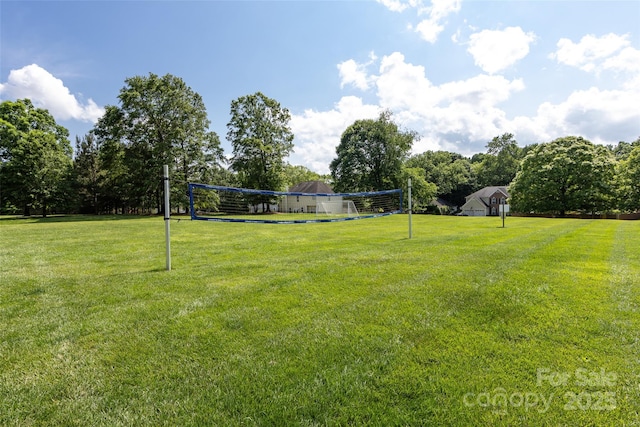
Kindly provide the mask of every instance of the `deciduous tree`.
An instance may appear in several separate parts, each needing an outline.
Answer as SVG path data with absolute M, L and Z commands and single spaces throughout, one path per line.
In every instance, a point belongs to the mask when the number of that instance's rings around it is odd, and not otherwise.
M 147 76 L 137 76 L 126 79 L 118 97 L 121 106 L 108 106 L 104 115 L 93 130 L 101 146 L 107 142 L 112 149 L 121 143 L 125 150 L 123 162 L 127 169 L 127 175 L 132 185 L 128 190 L 129 203 L 145 209 L 156 207 L 161 211 L 162 205 L 162 165 L 169 164 L 172 177 L 172 203 L 187 207 L 186 182 L 199 179 L 207 169 L 218 166 L 223 159 L 221 146 L 217 135 L 208 129 L 210 123 L 201 96 L 188 87 L 182 79 L 169 74 L 161 77 L 151 73 Z
M 617 169 L 618 173 L 618 204 L 620 209 L 631 212 L 640 211 L 640 143 L 630 151 L 626 158 L 620 162 Z
M 233 150 L 233 156 L 231 160 L 231 168 L 238 173 L 239 181 L 243 187 L 264 190 L 283 190 L 286 184 L 285 169 L 285 159 L 293 150 L 293 134 L 289 127 L 291 117 L 288 109 L 282 107 L 277 101 L 257 91 L 257 93 L 240 97 L 231 102 L 231 119 L 227 125 L 227 139 L 231 142 Z M 267 211 L 269 206 L 269 199 L 259 198 L 254 203 L 265 203 Z
M 75 187 L 80 211 L 83 213 L 99 213 L 98 196 L 100 191 L 101 170 L 98 147 L 94 135 L 90 133 L 81 138 L 76 136 L 74 163 L 74 169 Z
M 479 187 L 494 186 L 505 186 L 509 185 L 516 175 L 523 157 L 521 149 L 514 138 L 513 134 L 506 133 L 500 136 L 495 137 L 486 145 L 487 153 L 482 157 L 482 161 L 476 164 L 476 173 Z
M 401 186 L 402 167 L 409 155 L 413 142 L 418 139 L 418 135 L 412 131 L 401 131 L 391 119 L 391 113 L 387 111 L 380 114 L 378 119 L 357 120 L 343 132 L 340 143 L 336 150 L 337 156 L 331 163 L 330 168 L 335 190 L 339 192 L 372 191 L 396 188 Z
M 319 181 L 328 182 L 329 180 L 327 176 L 323 176 L 309 169 L 304 166 L 299 165 L 295 165 L 286 164 L 284 169 L 286 178 L 286 183 L 288 187 L 292 187 L 302 182 L 311 181 Z
M 436 195 L 437 191 L 437 187 L 433 182 L 428 182 L 425 178 L 424 170 L 418 167 L 418 168 L 403 167 L 401 177 L 401 187 L 403 191 L 404 205 L 408 209 L 408 180 L 411 179 L 411 190 L 412 211 L 420 211 L 429 206 Z
M 604 146 L 596 146 L 589 141 L 579 137 L 569 136 L 535 146 L 524 159 L 515 179 L 510 187 L 511 198 L 510 203 L 513 210 L 523 212 L 548 212 L 557 213 L 563 216 L 569 211 L 581 211 L 590 212 L 609 209 L 612 202 L 614 162 L 610 153 Z
M 465 203 L 465 197 L 477 189 L 476 178 L 471 164 L 468 159 L 459 154 L 446 151 L 428 151 L 415 155 L 406 161 L 406 166 L 411 168 L 416 167 L 421 168 L 424 172 L 426 181 L 433 183 L 437 186 L 436 196 L 444 199 L 451 203 L 460 206 Z
M 47 110 L 34 107 L 29 99 L 6 101 L 0 104 L 0 183 L 3 198 L 0 208 L 12 206 L 21 210 L 25 215 L 29 215 L 32 208 L 41 210 L 45 217 L 50 206 L 62 199 L 71 166 L 72 149 L 69 142 L 67 129 L 57 124 L 54 118 Z

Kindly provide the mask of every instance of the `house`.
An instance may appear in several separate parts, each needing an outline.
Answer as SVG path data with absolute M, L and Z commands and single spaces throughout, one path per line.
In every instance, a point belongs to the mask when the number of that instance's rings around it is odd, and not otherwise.
M 280 211 L 288 213 L 316 213 L 317 205 L 320 200 L 323 205 L 323 209 L 329 213 L 333 213 L 332 210 L 336 210 L 336 213 L 342 212 L 342 203 L 343 201 L 341 196 L 333 196 L 334 192 L 329 185 L 321 181 L 306 181 L 298 184 L 288 190 L 289 194 L 280 201 Z
M 496 216 L 500 214 L 500 206 L 505 204 L 505 209 L 508 213 L 508 205 L 506 205 L 506 201 L 509 196 L 506 186 L 489 186 L 475 192 L 465 198 L 466 200 L 465 204 L 461 207 L 461 215 L 474 216 Z

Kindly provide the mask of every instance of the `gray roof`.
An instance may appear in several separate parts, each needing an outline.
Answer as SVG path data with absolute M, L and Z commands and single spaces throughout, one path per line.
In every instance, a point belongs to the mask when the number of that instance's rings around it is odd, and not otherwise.
M 467 201 L 468 200 L 473 197 L 478 198 L 488 198 L 498 191 L 502 193 L 507 197 L 509 197 L 509 194 L 507 190 L 506 186 L 489 186 L 481 189 L 477 191 L 466 197 Z
M 327 184 L 321 181 L 308 181 L 306 182 L 302 182 L 289 189 L 289 192 L 310 193 L 320 193 L 325 194 L 334 193 L 331 187 Z

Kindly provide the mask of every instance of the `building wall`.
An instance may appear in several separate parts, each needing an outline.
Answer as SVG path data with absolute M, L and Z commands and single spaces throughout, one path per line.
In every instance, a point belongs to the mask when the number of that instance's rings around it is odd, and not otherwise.
M 280 211 L 287 213 L 315 213 L 317 204 L 320 201 L 325 201 L 340 207 L 342 206 L 342 196 L 287 196 L 280 202 Z
M 470 216 L 486 216 L 487 212 L 486 213 L 486 208 L 482 202 L 478 199 L 472 199 L 463 205 L 462 210 L 463 214 Z
M 501 199 L 506 198 L 502 192 L 497 191 L 486 200 L 486 202 L 489 206 L 489 215 L 494 216 L 498 216 L 500 213 L 500 205 L 502 204 Z

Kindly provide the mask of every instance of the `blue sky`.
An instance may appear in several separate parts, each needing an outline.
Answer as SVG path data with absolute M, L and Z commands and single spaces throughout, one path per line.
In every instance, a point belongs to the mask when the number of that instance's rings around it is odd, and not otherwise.
M 567 135 L 579 135 L 599 144 L 636 140 L 640 133 L 640 1 L 507 1 L 411 0 L 351 1 L 5 1 L 0 1 L 0 101 L 29 97 L 37 106 L 49 109 L 59 123 L 69 128 L 72 142 L 90 130 L 106 105 L 118 105 L 117 96 L 127 77 L 152 73 L 177 75 L 204 99 L 212 129 L 219 135 L 227 155 L 231 155 L 230 144 L 225 140 L 231 100 L 260 90 L 291 111 L 295 150 L 289 161 L 326 174 L 342 132 L 357 119 L 376 118 L 382 109 L 392 110 L 396 123 L 421 135 L 413 153 L 443 149 L 467 155 L 485 151 L 486 142 L 503 133 L 512 132 L 521 145 L 547 141 Z

